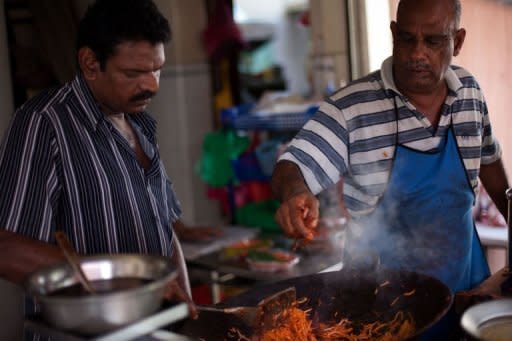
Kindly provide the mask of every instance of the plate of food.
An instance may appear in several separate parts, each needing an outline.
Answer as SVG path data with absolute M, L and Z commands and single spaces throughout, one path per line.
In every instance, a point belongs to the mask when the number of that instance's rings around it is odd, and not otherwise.
M 267 249 L 273 247 L 273 241 L 266 239 L 248 239 L 229 245 L 223 249 L 223 256 L 226 258 L 232 258 L 245 259 L 250 251 L 253 250 Z
M 282 271 L 289 270 L 299 262 L 299 256 L 294 253 L 280 249 L 274 249 L 270 248 L 268 249 L 254 250 L 250 250 L 246 258 L 247 263 L 250 269 L 255 271 L 272 272 Z

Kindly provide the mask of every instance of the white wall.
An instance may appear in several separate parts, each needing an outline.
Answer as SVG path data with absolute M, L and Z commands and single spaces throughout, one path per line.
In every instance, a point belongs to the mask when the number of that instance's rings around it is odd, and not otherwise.
M 369 68 L 370 72 L 380 69 L 382 62 L 392 54 L 392 39 L 390 27 L 390 5 L 388 1 L 376 0 L 366 0 L 366 20 L 369 61 Z
M 210 76 L 207 64 L 195 64 L 193 65 L 168 65 L 162 70 L 160 82 L 160 92 L 154 99 L 148 109 L 158 122 L 157 130 L 160 152 L 168 174 L 174 186 L 183 210 L 183 221 L 188 225 L 205 224 L 217 225 L 220 221 L 220 210 L 217 202 L 206 198 L 206 186 L 195 172 L 195 166 L 201 156 L 203 138 L 205 134 L 213 130 L 210 83 Z

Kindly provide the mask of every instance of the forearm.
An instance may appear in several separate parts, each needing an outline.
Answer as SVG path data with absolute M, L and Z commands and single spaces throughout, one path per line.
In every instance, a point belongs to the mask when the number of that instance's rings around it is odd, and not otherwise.
M 299 193 L 310 192 L 310 191 L 298 166 L 289 161 L 284 160 L 277 163 L 272 176 L 272 180 L 271 184 L 273 193 L 276 198 L 282 202 Z
M 23 284 L 29 274 L 41 268 L 65 260 L 59 249 L 55 246 L 10 232 L 4 230 L 0 230 L 0 277 L 17 284 Z
M 491 198 L 502 215 L 506 218 L 507 216 L 507 206 L 508 208 L 507 199 L 505 193 L 509 186 L 508 179 L 504 168 L 501 159 L 487 165 L 482 165 L 480 169 L 480 178 L 484 187 Z

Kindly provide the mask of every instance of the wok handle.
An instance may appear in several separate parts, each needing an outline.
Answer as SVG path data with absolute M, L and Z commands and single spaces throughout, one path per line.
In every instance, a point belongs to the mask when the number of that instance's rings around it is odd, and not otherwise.
M 508 208 L 507 217 L 508 233 L 507 254 L 507 265 L 510 272 L 510 268 L 512 265 L 512 188 L 508 188 L 506 192 L 506 196 L 508 201 Z

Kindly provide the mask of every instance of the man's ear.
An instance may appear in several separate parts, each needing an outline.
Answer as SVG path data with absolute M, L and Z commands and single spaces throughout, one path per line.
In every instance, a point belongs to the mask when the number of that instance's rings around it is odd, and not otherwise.
M 78 52 L 78 62 L 81 70 L 86 80 L 95 80 L 98 74 L 101 70 L 99 61 L 97 59 L 95 54 L 91 48 L 87 47 L 81 47 Z
M 455 34 L 454 43 L 454 49 L 453 56 L 457 56 L 460 52 L 462 48 L 465 39 L 466 33 L 466 32 L 464 28 L 460 28 Z
M 396 40 L 397 32 L 397 22 L 395 21 L 391 21 L 390 26 L 391 34 L 392 32 L 393 44 Z

